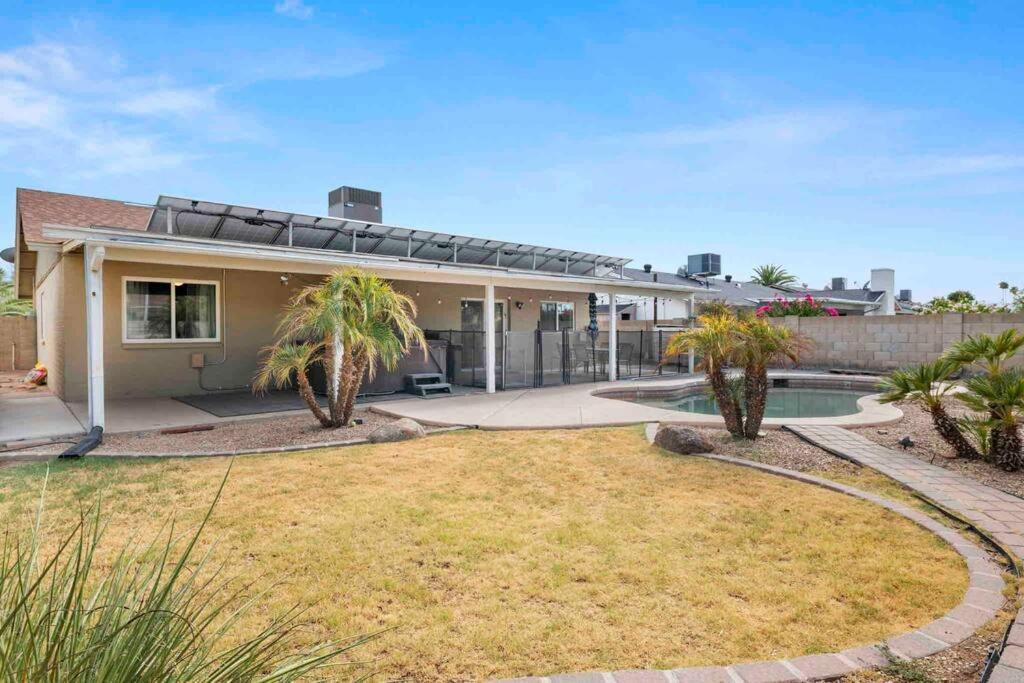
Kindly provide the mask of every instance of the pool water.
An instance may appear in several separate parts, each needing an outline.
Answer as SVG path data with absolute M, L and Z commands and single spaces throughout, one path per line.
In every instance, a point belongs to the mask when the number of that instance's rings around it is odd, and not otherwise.
M 776 388 L 769 391 L 766 404 L 765 417 L 772 418 L 794 418 L 829 417 L 853 414 L 858 413 L 857 399 L 872 393 L 865 391 L 834 389 Z M 638 400 L 639 403 L 663 409 L 706 414 L 718 414 L 717 400 L 707 394 L 696 394 L 687 396 L 672 398 L 651 398 Z

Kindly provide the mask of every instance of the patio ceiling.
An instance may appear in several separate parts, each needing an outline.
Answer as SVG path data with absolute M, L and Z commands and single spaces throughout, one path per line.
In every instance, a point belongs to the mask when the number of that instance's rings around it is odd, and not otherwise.
M 496 266 L 504 268 L 574 275 L 603 276 L 618 272 L 630 259 L 577 251 L 437 232 L 340 218 L 316 216 L 175 197 L 160 196 L 146 229 L 150 232 L 225 241 L 407 258 L 433 262 Z

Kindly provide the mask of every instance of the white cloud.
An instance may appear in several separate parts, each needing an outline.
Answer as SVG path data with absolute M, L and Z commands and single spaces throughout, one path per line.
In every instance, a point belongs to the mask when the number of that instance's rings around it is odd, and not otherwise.
M 179 116 L 188 116 L 216 108 L 217 87 L 189 88 L 184 87 L 172 88 L 164 87 L 129 96 L 117 104 L 117 109 L 125 113 L 142 116 L 164 115 Z
M 311 18 L 314 12 L 314 7 L 304 4 L 303 0 L 281 0 L 274 5 L 275 13 L 285 16 L 303 20 L 307 20 Z

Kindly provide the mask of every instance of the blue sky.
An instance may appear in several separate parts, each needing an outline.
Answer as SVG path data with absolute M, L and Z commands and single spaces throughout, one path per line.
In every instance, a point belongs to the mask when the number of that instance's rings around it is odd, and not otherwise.
M 691 253 L 719 251 L 726 272 L 745 278 L 760 263 L 780 263 L 813 287 L 837 275 L 862 284 L 872 267 L 896 267 L 898 284 L 922 299 L 960 287 L 998 301 L 997 281 L 1024 282 L 1024 23 L 1015 3 L 791 3 L 511 3 L 503 8 L 477 2 L 341 4 L 304 0 L 239 3 L 54 3 L 1 1 L 0 16 L 0 243 L 13 244 L 14 187 L 23 186 L 149 202 L 164 193 L 323 214 L 328 190 L 344 183 L 383 191 L 385 222 L 619 255 L 673 270 Z

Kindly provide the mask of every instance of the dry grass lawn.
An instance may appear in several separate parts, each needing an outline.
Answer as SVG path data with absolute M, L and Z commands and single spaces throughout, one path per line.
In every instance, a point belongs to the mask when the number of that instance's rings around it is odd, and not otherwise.
M 457 432 L 399 444 L 237 459 L 208 537 L 219 540 L 214 554 L 245 577 L 287 577 L 266 601 L 264 614 L 297 603 L 309 606 L 314 639 L 394 628 L 363 651 L 387 678 L 449 681 L 581 670 L 704 665 L 829 651 L 871 641 L 921 625 L 957 604 L 966 588 L 966 572 L 958 555 L 936 538 L 907 521 L 864 502 L 769 475 L 699 459 L 674 457 L 647 445 L 638 428 L 542 432 Z M 53 525 L 68 524 L 82 501 L 102 493 L 112 517 L 109 539 L 113 544 L 137 533 L 148 537 L 171 515 L 193 524 L 207 507 L 228 465 L 227 459 L 149 461 L 96 459 L 51 465 L 48 502 Z M 45 469 L 31 465 L 0 471 L 0 513 L 8 523 L 27 524 Z M 258 614 L 244 627 L 257 628 Z

